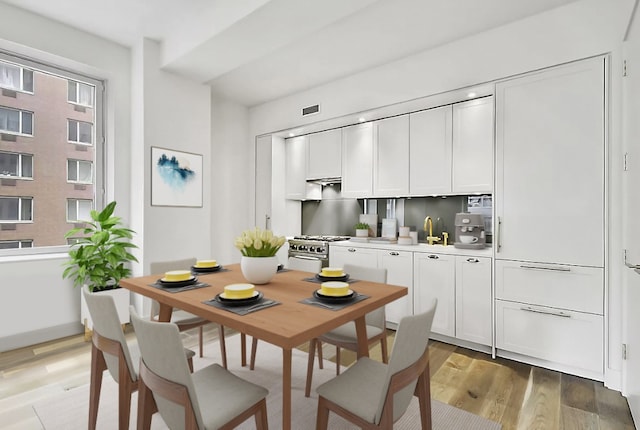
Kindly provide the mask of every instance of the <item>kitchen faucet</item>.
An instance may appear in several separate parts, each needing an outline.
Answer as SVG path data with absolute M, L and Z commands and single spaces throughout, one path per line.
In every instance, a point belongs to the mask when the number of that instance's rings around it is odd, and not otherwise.
M 434 242 L 437 242 L 441 240 L 440 237 L 434 236 L 433 235 L 433 222 L 430 216 L 427 216 L 424 221 L 423 231 L 424 230 L 425 231 L 426 239 L 429 245 L 433 245 Z

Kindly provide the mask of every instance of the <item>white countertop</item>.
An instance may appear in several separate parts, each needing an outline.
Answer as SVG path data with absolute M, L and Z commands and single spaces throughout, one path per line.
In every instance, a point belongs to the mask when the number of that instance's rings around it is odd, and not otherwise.
M 381 249 L 399 251 L 419 252 L 426 253 L 449 254 L 457 255 L 474 256 L 493 257 L 493 249 L 490 245 L 483 249 L 469 249 L 457 248 L 452 245 L 442 246 L 444 245 L 429 245 L 425 243 L 419 243 L 415 245 L 405 245 L 363 242 L 357 241 L 338 241 L 329 243 L 332 248 L 334 246 L 360 248 Z

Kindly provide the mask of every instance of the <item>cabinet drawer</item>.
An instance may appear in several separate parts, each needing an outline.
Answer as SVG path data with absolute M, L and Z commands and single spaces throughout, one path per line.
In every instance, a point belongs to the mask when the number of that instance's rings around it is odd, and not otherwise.
M 496 298 L 597 314 L 603 315 L 604 276 L 602 268 L 598 268 L 550 264 L 544 264 L 514 261 L 496 260 L 495 267 L 495 290 Z
M 548 308 L 540 306 L 526 305 L 496 300 L 496 347 L 504 350 L 599 373 L 603 373 L 603 316 Z

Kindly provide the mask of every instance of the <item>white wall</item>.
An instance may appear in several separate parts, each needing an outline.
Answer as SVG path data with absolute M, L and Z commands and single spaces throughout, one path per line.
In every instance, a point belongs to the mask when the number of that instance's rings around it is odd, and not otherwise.
M 107 107 L 107 142 L 110 150 L 107 156 L 107 199 L 118 200 L 118 214 L 126 220 L 130 218 L 130 151 L 130 51 L 126 48 L 86 33 L 40 17 L 0 2 L 0 15 L 2 22 L 0 29 L 0 49 L 19 54 L 106 80 L 108 90 Z M 72 288 L 70 280 L 62 280 L 64 255 L 42 257 L 38 256 L 17 259 L 8 257 L 0 259 L 0 287 L 3 297 L 0 315 L 0 350 L 10 349 L 76 333 L 81 332 L 79 297 L 80 291 Z
M 250 112 L 251 137 L 334 119 L 347 115 L 369 111 L 473 85 L 485 83 L 534 70 L 605 53 L 611 53 L 610 110 L 608 143 L 610 156 L 608 169 L 609 179 L 608 223 L 609 229 L 608 255 L 609 259 L 607 310 L 609 318 L 606 329 L 608 346 L 605 374 L 605 384 L 618 390 L 621 382 L 621 338 L 622 262 L 620 258 L 622 242 L 621 177 L 621 44 L 626 26 L 633 7 L 633 0 L 581 0 L 550 11 L 384 65 L 252 108 Z M 321 113 L 304 119 L 300 115 L 301 108 L 317 103 L 321 104 Z M 281 222 L 274 213 L 274 224 Z

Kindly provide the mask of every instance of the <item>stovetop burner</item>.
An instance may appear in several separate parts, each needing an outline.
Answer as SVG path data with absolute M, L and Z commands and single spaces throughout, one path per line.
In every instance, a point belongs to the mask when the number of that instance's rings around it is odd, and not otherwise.
M 351 238 L 348 236 L 342 236 L 322 235 L 301 235 L 297 236 L 294 236 L 294 239 L 299 240 L 322 241 L 327 242 L 331 242 L 348 240 Z

